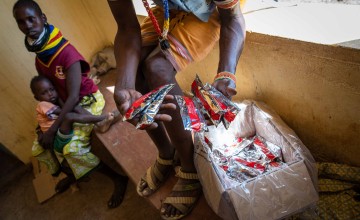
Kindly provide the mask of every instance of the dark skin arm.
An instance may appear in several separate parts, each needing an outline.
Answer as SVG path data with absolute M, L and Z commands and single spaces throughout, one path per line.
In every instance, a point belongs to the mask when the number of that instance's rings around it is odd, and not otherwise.
M 61 111 L 62 111 L 60 107 L 56 109 L 53 111 L 53 114 L 60 115 Z
M 118 30 L 115 38 L 114 47 L 115 58 L 117 65 L 116 70 L 118 78 L 115 85 L 114 98 L 117 107 L 122 115 L 129 109 L 133 102 L 142 96 L 142 94 L 135 90 L 135 85 L 136 75 L 140 60 L 141 48 L 142 45 L 141 40 L 141 35 L 140 26 L 138 22 L 133 4 L 131 0 L 124 0 L 120 1 L 108 1 L 111 10 L 115 20 L 116 20 Z M 158 114 L 155 118 L 157 120 L 170 121 L 171 117 L 167 115 Z M 174 109 L 176 105 L 170 104 L 165 104 L 162 108 Z M 157 127 L 156 122 L 146 129 L 152 129 Z M 131 121 L 131 124 L 137 124 L 136 120 Z M 168 95 L 167 98 L 171 98 Z
M 92 114 L 90 112 L 86 110 L 82 107 L 79 105 L 77 105 L 75 106 L 73 111 L 76 113 L 81 114 L 86 114 L 84 115 L 88 114 Z
M 78 61 L 70 66 L 66 71 L 65 69 L 66 81 L 67 91 L 68 93 L 68 97 L 64 104 L 58 117 L 51 127 L 50 127 L 48 131 L 44 133 L 40 142 L 40 143 L 44 148 L 49 149 L 53 147 L 54 138 L 57 131 L 61 123 L 64 119 L 65 115 L 73 110 L 79 99 L 79 95 L 81 83 L 81 69 L 80 62 Z
M 91 114 L 91 113 L 84 109 L 84 108 L 77 104 L 74 108 L 73 111 L 73 112 L 81 114 Z M 64 102 L 60 99 L 59 98 L 59 103 L 60 107 L 63 107 L 64 106 Z M 59 115 L 61 110 L 59 107 L 60 111 L 57 113 L 53 112 L 58 115 Z
M 116 70 L 118 76 L 115 87 L 114 98 L 118 108 L 121 114 L 124 114 L 133 102 L 141 96 L 141 94 L 135 90 L 135 84 L 137 69 L 140 61 L 141 45 L 141 35 L 140 28 L 132 1 L 127 0 L 125 1 L 108 1 L 110 7 L 118 28 L 114 44 L 114 52 L 117 65 Z
M 74 108 L 73 111 L 73 112 L 81 114 L 91 114 L 91 113 L 84 109 L 84 108 L 77 104 Z M 55 114 L 59 115 L 61 111 L 61 109 L 64 105 L 64 103 L 60 98 L 58 103 L 61 108 L 56 109 L 54 112 Z
M 220 47 L 220 57 L 219 61 L 218 72 L 227 71 L 235 73 L 237 64 L 241 53 L 243 49 L 245 37 L 245 22 L 238 3 L 234 8 L 230 9 L 224 9 L 218 8 L 219 13 L 221 22 L 220 37 L 219 43 Z M 226 97 L 230 98 L 236 94 L 236 84 L 231 80 L 227 79 L 218 80 L 212 84 L 213 86 L 223 93 Z
M 64 105 L 64 103 L 59 97 L 58 102 L 59 106 L 62 108 Z

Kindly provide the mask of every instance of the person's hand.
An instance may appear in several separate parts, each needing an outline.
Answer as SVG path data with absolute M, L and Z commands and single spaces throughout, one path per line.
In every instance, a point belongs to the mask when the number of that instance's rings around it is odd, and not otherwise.
M 133 89 L 120 89 L 122 90 L 115 91 L 114 96 L 115 102 L 118 109 L 122 115 L 125 115 L 126 111 L 130 108 L 133 103 L 134 102 L 142 96 L 142 94 Z M 160 109 L 158 113 L 154 118 L 155 118 L 155 120 L 152 124 L 144 129 L 149 130 L 154 129 L 158 127 L 157 121 L 170 122 L 172 119 L 170 115 L 166 114 L 162 114 L 161 111 L 166 110 L 174 110 L 176 109 L 176 105 L 172 103 L 166 103 L 167 101 L 172 100 L 175 98 L 171 95 L 167 95 L 166 94 L 164 103 L 160 106 Z M 129 122 L 135 126 L 137 126 L 136 125 L 140 119 L 139 117 L 135 117 L 132 119 L 127 121 Z
M 43 132 L 39 129 L 36 131 L 37 135 L 37 139 L 38 143 L 41 143 L 43 138 Z
M 216 88 L 219 91 L 225 96 L 231 100 L 232 96 L 236 95 L 237 93 L 236 89 L 236 85 L 234 81 L 229 79 L 225 79 L 220 79 L 213 82 L 212 86 Z
M 52 149 L 53 147 L 54 139 L 56 132 L 55 132 L 50 129 L 41 135 L 43 136 L 39 139 L 39 136 L 38 138 L 40 145 L 45 149 Z
M 133 102 L 134 102 L 142 96 L 142 94 L 133 89 L 123 89 L 116 91 L 115 89 L 114 95 L 114 99 L 117 107 L 121 114 L 122 115 L 124 115 L 131 106 Z

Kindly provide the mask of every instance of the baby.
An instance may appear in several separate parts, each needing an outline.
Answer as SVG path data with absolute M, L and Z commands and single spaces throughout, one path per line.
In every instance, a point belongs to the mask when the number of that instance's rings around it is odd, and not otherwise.
M 39 126 L 38 130 L 41 130 L 41 132 L 46 132 L 52 125 L 57 118 L 61 111 L 61 107 L 62 101 L 59 99 L 58 94 L 53 85 L 49 79 L 43 76 L 36 76 L 31 80 L 30 87 L 36 100 L 40 101 L 39 102 L 36 108 L 37 115 L 37 119 Z M 95 123 L 95 129 L 100 132 L 104 132 L 108 130 L 111 125 L 115 120 L 119 112 L 111 112 L 105 115 L 93 115 L 89 112 L 81 107 L 82 106 L 77 105 L 72 112 L 68 113 L 58 129 L 54 142 L 54 150 L 59 153 L 63 153 L 63 147 L 70 141 L 73 136 L 73 131 L 72 127 L 74 122 L 81 123 Z

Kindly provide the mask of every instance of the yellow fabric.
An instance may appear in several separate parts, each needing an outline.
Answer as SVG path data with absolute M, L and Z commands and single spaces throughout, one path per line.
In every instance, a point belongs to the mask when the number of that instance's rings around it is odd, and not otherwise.
M 331 163 L 318 163 L 319 181 L 319 189 L 320 199 L 318 203 L 319 219 L 358 219 L 360 216 L 360 201 L 355 198 L 360 198 L 360 192 L 354 189 L 360 186 L 360 167 L 355 167 L 343 164 Z
M 180 71 L 186 68 L 190 63 L 199 61 L 205 58 L 213 48 L 215 44 L 219 39 L 220 35 L 220 22 L 218 13 L 216 9 L 207 22 L 202 22 L 194 15 L 187 12 L 175 10 L 170 10 L 170 25 L 168 39 L 171 47 L 168 54 L 166 54 L 168 59 L 173 65 L 176 70 Z M 141 25 L 141 29 L 143 46 L 158 45 L 158 36 L 149 17 L 146 17 Z M 163 24 L 164 20 L 164 12 L 162 7 L 156 6 L 151 9 L 159 24 Z M 240 8 L 244 7 L 246 0 L 240 0 Z M 162 30 L 162 25 L 159 26 Z M 184 47 L 184 50 L 180 49 Z
M 240 0 L 240 8 L 243 9 L 246 3 L 246 0 Z
M 90 137 L 94 124 L 84 124 L 74 123 L 73 127 L 74 135 L 72 139 L 68 144 L 64 146 L 63 153 L 64 154 L 56 153 L 57 161 L 47 153 L 45 149 L 43 149 L 35 139 L 32 149 L 32 154 L 41 162 L 45 163 L 52 174 L 57 172 L 57 168 L 55 171 L 56 164 L 61 163 L 65 159 L 69 165 L 75 176 L 77 180 L 86 174 L 98 165 L 100 161 L 95 155 L 90 152 L 91 148 L 90 143 Z M 90 105 L 83 106 L 84 110 L 85 109 L 94 115 L 100 115 L 105 105 L 105 101 L 100 91 L 98 91 L 92 95 L 95 97 L 96 101 Z M 85 101 L 87 104 L 87 98 L 84 97 L 80 104 L 81 106 Z
M 318 163 L 318 171 L 319 179 L 318 183 L 319 189 L 319 200 L 316 208 L 316 212 L 310 209 L 303 213 L 292 216 L 289 220 L 312 219 L 316 220 L 329 219 L 348 220 L 359 219 L 360 215 L 360 167 L 355 167 L 344 164 L 342 164 L 323 162 L 325 163 Z
M 220 35 L 220 22 L 218 13 L 216 9 L 207 22 L 203 22 L 194 15 L 183 11 L 171 10 L 170 13 L 170 28 L 168 36 L 169 42 L 171 47 L 169 60 L 177 71 L 180 71 L 192 62 L 196 62 L 202 60 L 212 50 Z M 144 46 L 154 45 L 158 45 L 158 36 L 149 17 L 146 17 L 141 26 L 142 40 Z M 159 24 L 163 24 L 163 8 L 156 6 L 158 7 L 151 8 Z

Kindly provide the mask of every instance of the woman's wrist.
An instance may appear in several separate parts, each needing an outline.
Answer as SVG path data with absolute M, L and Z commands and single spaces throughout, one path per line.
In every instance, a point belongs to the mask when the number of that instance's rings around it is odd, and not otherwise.
M 45 132 L 51 134 L 55 134 L 57 132 L 57 128 L 53 127 L 51 127 Z

